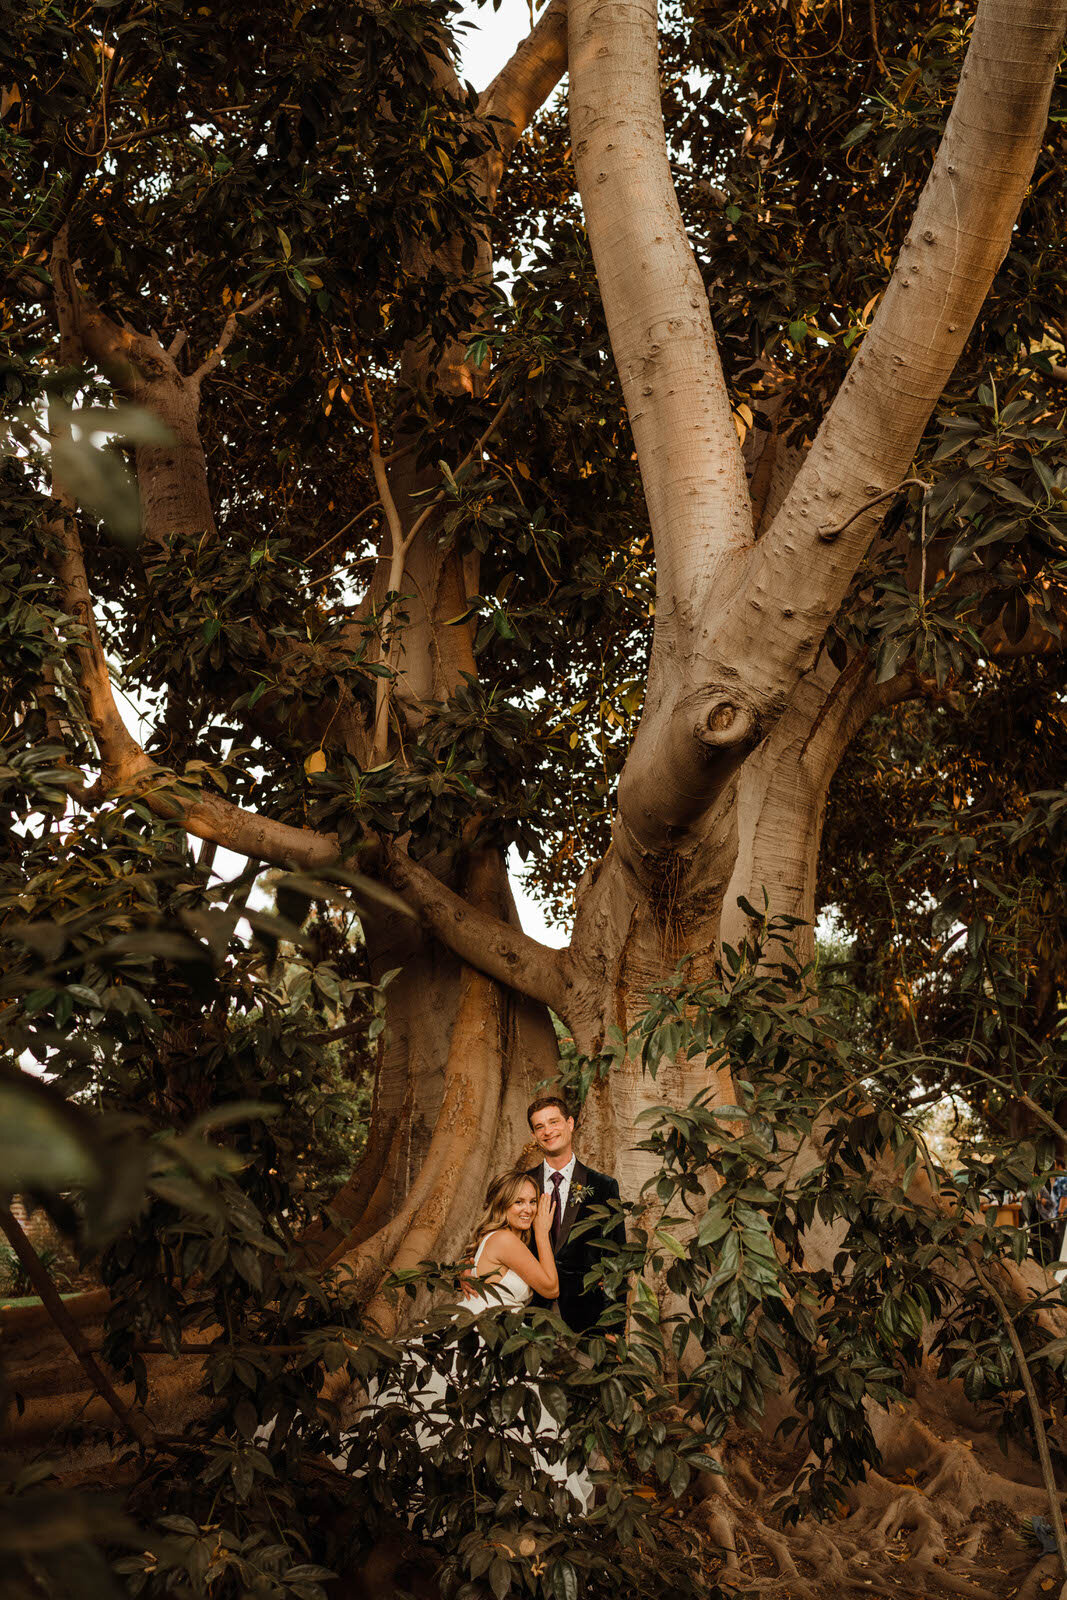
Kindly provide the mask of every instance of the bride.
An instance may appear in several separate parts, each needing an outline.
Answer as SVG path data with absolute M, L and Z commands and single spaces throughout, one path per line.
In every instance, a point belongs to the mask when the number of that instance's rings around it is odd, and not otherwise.
M 472 1274 L 489 1287 L 493 1298 L 467 1290 L 463 1309 L 478 1315 L 492 1305 L 509 1309 L 524 1309 L 535 1292 L 551 1301 L 558 1296 L 559 1282 L 551 1245 L 551 1228 L 554 1203 L 547 1193 L 539 1195 L 533 1180 L 525 1172 L 513 1171 L 496 1176 L 487 1189 L 485 1212 L 475 1231 Z M 531 1231 L 536 1245 L 537 1255 L 530 1250 Z
M 466 1325 L 490 1313 L 503 1314 L 524 1310 L 535 1293 L 553 1301 L 560 1288 L 550 1240 L 554 1201 L 539 1190 L 525 1171 L 510 1171 L 496 1176 L 488 1186 L 484 1213 L 475 1231 L 473 1261 L 462 1285 L 464 1298 L 448 1319 Z M 428 1343 L 417 1337 L 405 1347 L 415 1372 L 409 1366 L 404 1382 L 399 1374 L 371 1398 L 373 1408 L 396 1403 L 419 1414 L 416 1431 L 424 1448 L 440 1445 L 446 1433 L 446 1419 L 454 1415 L 459 1379 L 449 1373 L 441 1352 L 431 1366 Z M 586 1471 L 568 1473 L 565 1460 L 549 1459 L 538 1447 L 538 1441 L 555 1443 L 554 1455 L 565 1454 L 560 1447 L 560 1427 L 547 1410 L 535 1380 L 525 1378 L 523 1386 L 536 1404 L 508 1408 L 513 1419 L 503 1434 L 527 1445 L 536 1466 L 566 1488 L 585 1510 L 592 1505 L 593 1485 Z M 532 1409 L 539 1417 L 531 1435 L 520 1419 L 520 1410 L 529 1418 Z

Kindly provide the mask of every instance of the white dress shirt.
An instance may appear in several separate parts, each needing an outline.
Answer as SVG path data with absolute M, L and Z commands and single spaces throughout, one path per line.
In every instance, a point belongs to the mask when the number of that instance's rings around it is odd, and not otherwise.
M 573 1155 L 565 1167 L 558 1169 L 551 1166 L 546 1159 L 543 1163 L 543 1190 L 551 1197 L 555 1191 L 552 1182 L 552 1175 L 558 1171 L 562 1177 L 562 1181 L 559 1187 L 559 1219 L 561 1220 L 566 1209 L 568 1197 L 577 1157 Z

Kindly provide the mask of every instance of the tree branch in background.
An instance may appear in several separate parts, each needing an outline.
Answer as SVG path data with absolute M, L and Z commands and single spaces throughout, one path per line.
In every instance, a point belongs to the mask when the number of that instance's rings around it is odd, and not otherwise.
M 483 117 L 493 119 L 501 153 L 493 158 L 492 193 L 496 190 L 508 159 L 533 117 L 558 84 L 567 67 L 567 0 L 552 0 L 540 19 L 480 97 L 479 110 Z
M 276 297 L 275 291 L 271 290 L 260 296 L 246 307 L 237 307 L 227 318 L 217 344 L 193 373 L 190 381 L 198 384 L 219 365 L 236 332 L 238 324 L 238 317 L 251 317 L 258 310 Z M 184 343 L 185 335 L 179 332 L 169 351 L 172 356 L 175 352 L 174 346 L 180 340 Z
M 385 604 L 382 614 L 382 660 L 389 669 L 389 676 L 377 679 L 372 764 L 383 762 L 388 754 L 388 722 L 396 676 L 399 669 L 399 639 L 394 620 L 394 613 L 403 580 L 405 560 L 416 537 L 445 499 L 447 491 L 443 486 L 416 517 L 406 534 L 390 487 L 373 400 L 368 381 L 364 380 L 364 393 L 369 413 L 369 425 L 372 433 L 371 462 L 381 503 L 385 511 L 390 534 L 390 559 Z M 478 440 L 466 453 L 453 475 L 458 476 L 472 461 L 479 460 L 486 443 L 512 404 L 508 395 L 498 407 L 491 421 Z
M 67 1311 L 47 1271 L 19 1223 L 7 1205 L 0 1203 L 0 1229 L 8 1240 L 28 1279 L 59 1332 L 75 1354 L 93 1387 L 109 1407 L 124 1429 L 142 1449 L 151 1448 L 155 1441 L 154 1431 L 148 1423 L 125 1405 L 97 1361 L 81 1330 Z
M 1042 1478 L 1047 1492 L 1051 1524 L 1061 1565 L 1061 1575 L 1067 1589 L 1067 1532 L 1039 1402 L 1024 1351 L 1012 1318 L 1001 1295 L 976 1259 L 971 1259 L 971 1266 L 977 1281 L 990 1297 L 995 1305 L 1012 1348 L 1029 1407 L 1035 1444 L 1038 1454 Z

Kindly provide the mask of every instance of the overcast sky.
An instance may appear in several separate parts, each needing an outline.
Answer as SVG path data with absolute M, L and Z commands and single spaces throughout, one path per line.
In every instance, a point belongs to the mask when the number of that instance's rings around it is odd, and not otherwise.
M 459 13 L 459 21 L 473 24 L 464 37 L 461 52 L 460 73 L 480 91 L 484 89 L 509 58 L 518 43 L 530 29 L 529 7 L 525 0 L 502 0 L 496 12 L 490 4 L 464 6 Z

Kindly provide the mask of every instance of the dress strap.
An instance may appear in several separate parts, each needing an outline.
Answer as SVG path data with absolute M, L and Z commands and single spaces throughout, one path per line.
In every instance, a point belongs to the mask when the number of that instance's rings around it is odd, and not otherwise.
M 476 1272 L 484 1247 L 499 1229 L 496 1229 L 491 1232 L 486 1234 L 479 1243 L 474 1256 L 473 1263 L 473 1267 Z

